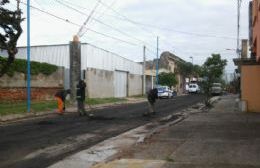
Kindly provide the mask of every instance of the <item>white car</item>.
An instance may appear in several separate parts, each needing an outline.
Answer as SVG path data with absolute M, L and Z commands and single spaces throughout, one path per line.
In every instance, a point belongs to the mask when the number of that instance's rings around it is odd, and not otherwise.
M 199 93 L 200 92 L 200 88 L 199 88 L 198 84 L 194 83 L 190 84 L 189 85 L 188 92 L 191 93 Z
M 211 94 L 214 95 L 221 95 L 222 93 L 222 84 L 220 83 L 213 83 L 212 87 L 211 88 Z
M 157 88 L 158 92 L 158 97 L 161 98 L 169 98 L 173 97 L 173 91 L 171 90 L 170 89 L 168 86 L 161 86 Z

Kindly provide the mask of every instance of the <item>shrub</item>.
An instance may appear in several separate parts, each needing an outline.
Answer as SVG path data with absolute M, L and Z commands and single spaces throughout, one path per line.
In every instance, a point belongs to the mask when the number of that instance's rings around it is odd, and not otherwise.
M 31 61 L 31 75 L 37 75 L 41 73 L 48 76 L 56 71 L 57 71 L 58 67 L 55 65 L 50 64 L 46 63 L 41 63 L 33 61 Z M 9 76 L 13 76 L 15 72 L 17 72 L 27 74 L 27 61 L 25 60 L 20 59 L 16 59 L 11 65 L 6 72 L 7 75 Z M 4 58 L 0 56 L 0 68 L 7 60 L 7 58 Z

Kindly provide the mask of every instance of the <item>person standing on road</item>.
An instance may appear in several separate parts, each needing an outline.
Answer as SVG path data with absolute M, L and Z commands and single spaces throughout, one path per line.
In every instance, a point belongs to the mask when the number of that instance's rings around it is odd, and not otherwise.
M 69 94 L 70 94 L 70 90 L 61 90 L 57 92 L 56 91 L 55 97 L 57 100 L 58 110 L 58 114 L 62 114 L 64 113 L 66 108 L 65 105 L 66 96 Z
M 78 110 L 79 115 L 86 115 L 85 108 L 85 93 L 86 83 L 82 80 L 81 79 L 77 85 L 77 98 L 76 96 L 77 100 Z
M 157 88 L 153 88 L 155 89 L 151 89 L 147 94 L 148 104 L 149 111 L 144 113 L 144 114 L 142 115 L 147 116 L 151 114 L 155 114 L 155 110 L 154 105 L 156 101 L 157 98 L 158 100 L 158 92 Z

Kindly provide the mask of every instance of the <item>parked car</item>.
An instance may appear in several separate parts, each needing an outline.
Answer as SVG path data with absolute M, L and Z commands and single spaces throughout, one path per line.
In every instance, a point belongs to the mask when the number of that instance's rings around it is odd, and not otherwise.
M 190 84 L 189 85 L 188 92 L 191 93 L 199 93 L 200 92 L 200 88 L 198 84 L 194 83 Z
M 173 91 L 171 90 L 170 89 L 168 86 L 159 86 L 158 88 L 157 86 L 158 92 L 158 97 L 161 98 L 169 98 L 173 97 Z
M 212 87 L 211 88 L 211 94 L 214 95 L 221 95 L 223 91 L 222 86 L 222 84 L 220 83 L 213 83 Z

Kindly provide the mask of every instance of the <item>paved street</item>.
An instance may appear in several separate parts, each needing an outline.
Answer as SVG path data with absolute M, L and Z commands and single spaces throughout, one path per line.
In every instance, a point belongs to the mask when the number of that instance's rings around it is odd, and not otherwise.
M 198 95 L 191 95 L 187 96 L 176 97 L 173 99 L 167 99 L 159 100 L 156 106 L 158 114 L 155 116 L 147 118 L 142 117 L 142 113 L 148 108 L 146 103 L 130 104 L 95 111 L 96 118 L 93 120 L 89 120 L 85 117 L 80 117 L 76 114 L 73 113 L 62 116 L 51 116 L 44 118 L 31 120 L 3 126 L 0 126 L 0 167 L 3 168 L 5 167 L 24 168 L 46 167 L 54 163 L 67 156 L 89 147 L 106 139 L 120 134 L 126 131 L 155 120 L 161 117 L 178 111 L 196 103 L 202 101 L 203 97 Z
M 126 166 L 138 168 L 142 168 L 146 166 L 160 168 L 260 168 L 260 117 L 258 113 L 243 113 L 238 111 L 236 100 L 236 96 L 230 95 L 232 96 L 223 96 L 221 100 L 216 104 L 214 108 L 207 112 L 190 115 L 183 121 L 164 130 L 154 136 L 145 143 L 133 147 L 125 151 L 125 155 L 120 155 L 119 160 L 116 160 L 104 165 L 98 165 L 94 168 L 122 167 Z

